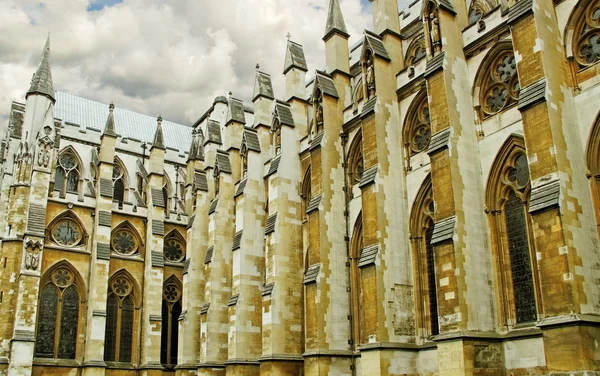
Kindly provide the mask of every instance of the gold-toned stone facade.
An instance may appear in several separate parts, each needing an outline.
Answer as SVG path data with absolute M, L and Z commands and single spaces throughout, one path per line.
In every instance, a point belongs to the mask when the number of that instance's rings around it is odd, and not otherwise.
M 209 110 L 191 127 L 189 152 L 166 146 L 162 118 L 158 118 L 153 142 L 123 138 L 111 104 L 104 131 L 97 132 L 55 117 L 47 46 L 25 104 L 13 103 L 9 135 L 2 145 L 0 196 L 0 375 L 166 376 L 263 375 L 600 375 L 600 72 L 600 2 L 596 0 L 418 0 L 397 16 L 397 0 L 371 0 L 374 27 L 351 49 L 339 1 L 331 0 L 325 36 L 326 70 L 309 74 L 302 46 L 288 40 L 285 62 L 286 93 L 274 93 L 270 75 L 258 70 L 251 105 L 232 97 L 217 97 Z

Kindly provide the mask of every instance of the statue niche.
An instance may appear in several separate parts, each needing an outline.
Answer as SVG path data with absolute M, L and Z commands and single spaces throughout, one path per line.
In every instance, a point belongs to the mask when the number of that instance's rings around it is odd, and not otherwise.
M 374 67 L 374 60 L 373 53 L 369 50 L 367 50 L 363 63 L 363 72 L 365 79 L 366 90 L 367 96 L 367 100 L 368 100 L 375 96 L 376 92 L 375 72 Z
M 313 103 L 314 109 L 314 120 L 316 135 L 323 131 L 324 122 L 323 109 L 323 96 L 320 89 L 316 91 L 315 99 Z
M 440 29 L 439 20 L 438 9 L 433 6 L 430 7 L 429 17 L 427 21 L 428 25 L 430 41 L 431 54 L 434 56 L 442 50 Z

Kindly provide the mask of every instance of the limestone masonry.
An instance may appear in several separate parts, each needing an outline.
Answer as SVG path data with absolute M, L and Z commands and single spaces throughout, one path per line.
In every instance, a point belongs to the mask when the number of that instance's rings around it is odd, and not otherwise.
M 437 375 L 441 376 L 600 375 L 600 4 L 600 0 L 417 0 L 399 15 L 397 0 L 371 0 L 375 30 L 366 30 L 360 42 L 351 48 L 339 0 L 330 0 L 325 32 L 326 70 L 309 73 L 302 46 L 289 39 L 284 64 L 286 93 L 274 93 L 270 75 L 257 69 L 252 103 L 244 103 L 231 95 L 219 98 L 192 127 L 156 119 L 53 90 L 49 39 L 23 105 L 14 101 L 0 155 L 0 375 L 146 376 L 273 375 Z

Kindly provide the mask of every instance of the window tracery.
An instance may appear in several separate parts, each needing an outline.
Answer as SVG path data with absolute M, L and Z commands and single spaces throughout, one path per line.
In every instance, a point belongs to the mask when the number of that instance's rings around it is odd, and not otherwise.
M 425 91 L 417 96 L 408 112 L 404 134 L 404 142 L 407 146 L 409 150 L 408 156 L 411 156 L 421 152 L 426 151 L 431 140 L 431 124 L 428 101 Z
M 590 2 L 583 12 L 575 29 L 575 36 L 576 40 L 573 46 L 573 54 L 581 70 L 596 63 L 600 60 L 600 1 L 596 0 Z
M 490 217 L 490 226 L 492 230 L 494 256 L 496 264 L 496 277 L 499 294 L 502 298 L 500 318 L 502 325 L 513 326 L 518 323 L 533 322 L 537 320 L 537 277 L 534 272 L 536 270 L 531 239 L 530 219 L 528 209 L 530 187 L 528 162 L 522 139 L 511 137 L 499 153 L 491 170 L 487 191 L 487 206 Z
M 415 38 L 415 39 L 408 48 L 405 60 L 407 66 L 413 66 L 426 57 L 427 53 L 424 36 L 425 35 L 421 34 Z
M 414 202 L 411 214 L 411 239 L 414 257 L 415 267 L 418 275 L 423 276 L 414 282 L 417 284 L 416 296 L 417 306 L 422 308 L 417 309 L 417 328 L 421 331 L 421 335 L 426 337 L 439 334 L 439 323 L 437 305 L 437 291 L 435 269 L 435 257 L 434 248 L 431 243 L 433 234 L 434 226 L 435 204 L 434 206 L 431 178 L 429 175 L 423 183 Z
M 124 166 L 116 159 L 115 159 L 113 167 L 112 182 L 113 180 L 113 201 L 118 202 L 120 207 L 122 206 L 125 198 L 125 187 L 126 189 L 125 180 L 126 178 Z
M 81 223 L 75 214 L 70 210 L 60 215 L 50 223 L 47 230 L 47 234 L 52 242 L 58 245 L 66 247 L 75 247 L 84 245 L 87 237 Z
M 128 222 L 124 222 L 124 223 L 120 225 L 112 231 L 111 238 L 111 249 L 118 254 L 127 256 L 139 253 L 140 244 L 141 242 L 139 237 L 136 232 L 133 228 Z
M 311 168 L 309 165 L 305 173 L 302 185 L 302 192 L 301 196 L 302 200 L 302 214 L 305 219 L 306 217 L 306 210 L 310 201 L 312 197 L 311 176 Z
M 178 319 L 182 312 L 182 291 L 180 282 L 174 275 L 165 282 L 163 289 L 162 314 L 161 341 L 161 363 L 167 367 L 171 367 L 177 365 L 178 344 Z
M 479 73 L 483 76 L 479 79 L 480 95 L 479 101 L 482 112 L 482 118 L 486 118 L 496 114 L 518 102 L 520 87 L 513 49 L 502 49 L 499 53 L 493 55 L 488 58 L 490 62 L 483 65 L 483 70 Z
M 356 135 L 350 147 L 348 154 L 348 173 L 351 185 L 358 184 L 362 178 L 364 170 L 364 166 L 362 146 L 362 135 L 359 130 L 359 134 Z
M 180 262 L 185 259 L 186 251 L 186 247 L 185 242 L 180 234 L 178 234 L 176 230 L 175 230 L 165 237 L 164 244 L 164 249 L 163 251 L 165 260 L 172 262 Z
M 55 183 L 54 188 L 59 191 L 61 196 L 63 196 L 67 193 L 78 193 L 79 189 L 80 169 L 80 165 L 79 158 L 69 149 L 60 154 L 58 158 L 55 175 Z
M 134 285 L 131 279 L 123 271 L 110 279 L 108 291 L 104 357 L 104 361 L 123 362 L 131 362 L 132 358 L 135 303 L 134 302 Z
M 40 298 L 35 351 L 35 356 L 41 358 L 66 359 L 75 359 L 76 355 L 80 304 L 79 283 L 75 276 L 74 272 L 64 265 L 59 266 L 49 270 L 43 279 Z

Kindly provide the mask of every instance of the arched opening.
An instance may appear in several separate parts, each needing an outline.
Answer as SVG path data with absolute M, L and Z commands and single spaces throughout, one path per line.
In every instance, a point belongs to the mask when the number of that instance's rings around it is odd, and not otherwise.
M 47 238 L 53 243 L 62 247 L 84 247 L 87 243 L 88 235 L 85 230 L 85 227 L 79 217 L 72 210 L 68 210 L 59 214 L 48 226 L 46 230 Z
M 512 43 L 505 41 L 497 44 L 490 50 L 484 59 L 477 73 L 473 90 L 475 106 L 481 119 L 484 120 L 508 109 L 516 105 L 519 98 L 520 86 Z
M 428 175 L 423 182 L 412 207 L 410 221 L 411 240 L 413 255 L 413 264 L 415 280 L 415 285 L 417 336 L 427 337 L 439 334 L 439 322 L 437 306 L 437 292 L 435 260 L 434 248 L 431 243 L 434 227 L 434 219 L 435 207 L 432 188 L 431 175 Z
M 124 221 L 114 228 L 111 234 L 111 250 L 120 255 L 129 256 L 142 253 L 143 247 L 143 241 L 135 227 L 128 221 Z
M 35 357 L 41 358 L 64 359 L 75 359 L 77 355 L 78 343 L 78 333 L 80 329 L 80 314 L 85 311 L 83 305 L 85 298 L 85 288 L 82 278 L 74 267 L 66 261 L 61 261 L 47 270 L 42 277 L 40 286 L 39 305 L 39 311 L 36 334 Z
M 535 322 L 537 318 L 539 297 L 539 281 L 535 270 L 537 270 L 531 226 L 531 219 L 528 212 L 530 193 L 529 168 L 523 138 L 514 134 L 505 143 L 499 152 L 491 169 L 487 184 L 486 198 L 492 241 L 492 249 L 495 266 L 495 275 L 498 301 L 500 326 L 509 327 L 522 323 Z
M 56 167 L 54 189 L 59 192 L 60 197 L 65 197 L 66 193 L 78 193 L 80 189 L 80 180 L 82 176 L 82 171 L 83 165 L 79 156 L 73 147 L 69 146 L 62 150 L 58 157 Z
M 412 169 L 410 158 L 422 152 L 426 152 L 431 141 L 432 131 L 427 93 L 424 89 L 416 95 L 409 108 L 404 123 L 402 137 L 402 142 L 405 148 L 406 164 L 408 172 Z
M 121 209 L 125 200 L 125 195 L 127 187 L 126 182 L 128 181 L 127 177 L 127 173 L 125 168 L 122 162 L 118 157 L 114 159 L 112 179 L 113 183 L 113 201 L 118 203 Z
M 133 359 L 134 339 L 134 329 L 136 328 L 138 320 L 136 313 L 136 308 L 139 303 L 139 290 L 132 276 L 123 269 L 113 275 L 109 281 L 108 288 L 106 326 L 105 331 L 104 360 L 108 362 L 117 362 L 132 363 Z
M 363 152 L 362 141 L 362 132 L 363 131 L 359 130 L 351 144 L 348 152 L 348 156 L 347 160 L 348 166 L 347 170 L 348 176 L 348 180 L 351 186 L 360 183 L 364 170 Z
M 586 161 L 587 169 L 590 180 L 590 188 L 592 196 L 592 201 L 594 206 L 594 210 L 598 232 L 600 233 L 600 115 L 598 115 L 595 121 L 590 134 L 587 146 Z
M 360 329 L 365 327 L 361 322 L 363 321 L 362 308 L 362 288 L 360 278 L 360 270 L 358 264 L 359 259 L 363 248 L 362 213 L 359 213 L 355 222 L 353 229 L 351 241 L 351 277 L 352 301 L 353 332 L 356 344 L 360 344 L 364 343 L 364 339 L 363 332 L 365 331 Z
M 567 57 L 572 59 L 576 71 L 581 71 L 597 64 L 600 60 L 600 0 L 579 1 L 570 17 L 567 28 L 564 34 L 565 36 Z
M 165 260 L 169 262 L 181 262 L 185 260 L 186 254 L 186 242 L 182 235 L 177 230 L 173 230 L 165 236 L 164 241 L 164 249 L 163 251 Z
M 182 286 L 180 281 L 173 275 L 164 283 L 163 288 L 162 313 L 161 340 L 161 363 L 166 367 L 171 368 L 177 365 L 178 345 L 178 319 L 182 312 Z

